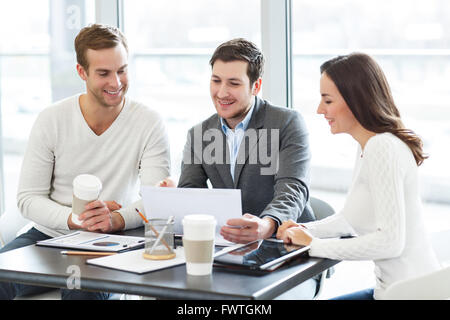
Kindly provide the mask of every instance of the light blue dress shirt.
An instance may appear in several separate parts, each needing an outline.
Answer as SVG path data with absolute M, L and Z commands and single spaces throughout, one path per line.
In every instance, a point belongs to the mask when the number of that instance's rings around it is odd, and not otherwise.
M 234 182 L 234 174 L 236 161 L 240 146 L 246 130 L 247 130 L 253 111 L 255 103 L 255 99 L 253 99 L 252 105 L 248 113 L 244 119 L 236 126 L 234 130 L 230 129 L 226 123 L 223 118 L 220 118 L 222 131 L 223 131 L 226 137 L 227 143 L 230 153 L 230 172 Z

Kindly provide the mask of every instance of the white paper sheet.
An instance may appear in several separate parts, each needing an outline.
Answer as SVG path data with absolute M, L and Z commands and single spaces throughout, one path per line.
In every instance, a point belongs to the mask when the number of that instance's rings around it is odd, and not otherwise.
M 118 270 L 141 274 L 166 268 L 183 264 L 185 263 L 184 247 L 177 247 L 175 250 L 176 256 L 174 259 L 164 260 L 151 260 L 143 258 L 144 249 L 134 250 L 110 256 L 89 259 L 85 262 L 88 264 Z M 214 256 L 220 255 L 246 245 L 247 244 L 234 244 L 234 245 L 215 252 Z
M 233 243 L 227 241 L 220 235 L 219 231 L 222 226 L 226 224 L 227 220 L 233 218 L 239 218 L 242 216 L 241 191 L 237 189 L 218 189 L 184 188 L 170 188 L 147 186 L 143 186 L 141 191 L 145 212 L 146 218 L 159 218 L 168 219 L 169 216 L 174 216 L 175 220 L 174 230 L 175 234 L 183 234 L 182 224 L 182 220 L 185 215 L 196 214 L 207 214 L 212 215 L 217 219 L 216 236 L 216 245 L 229 245 Z
M 184 247 L 178 247 L 175 249 L 176 257 L 168 260 L 153 260 L 145 259 L 143 256 L 145 249 L 135 250 L 110 256 L 91 259 L 89 259 L 85 262 L 88 264 L 124 271 L 140 274 L 179 265 L 185 263 Z

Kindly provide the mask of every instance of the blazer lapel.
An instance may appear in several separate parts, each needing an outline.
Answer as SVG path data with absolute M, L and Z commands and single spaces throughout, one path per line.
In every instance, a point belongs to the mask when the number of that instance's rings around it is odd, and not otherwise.
M 255 148 L 256 148 L 262 132 L 260 129 L 264 126 L 265 107 L 265 103 L 261 98 L 256 97 L 256 101 L 251 119 L 240 146 L 236 162 L 234 176 L 234 187 L 237 188 L 240 176 L 243 168 L 248 161 L 249 155 L 256 152 Z

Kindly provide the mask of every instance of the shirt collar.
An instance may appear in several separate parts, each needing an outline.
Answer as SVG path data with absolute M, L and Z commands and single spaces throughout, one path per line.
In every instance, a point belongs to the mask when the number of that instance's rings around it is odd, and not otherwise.
M 255 105 L 256 99 L 256 97 L 254 97 L 253 100 L 251 107 L 249 111 L 243 120 L 237 125 L 236 125 L 235 129 L 242 129 L 243 131 L 247 130 L 253 111 Z M 232 131 L 231 130 L 226 123 L 222 117 L 220 117 L 221 127 L 224 134 L 227 134 L 228 131 Z

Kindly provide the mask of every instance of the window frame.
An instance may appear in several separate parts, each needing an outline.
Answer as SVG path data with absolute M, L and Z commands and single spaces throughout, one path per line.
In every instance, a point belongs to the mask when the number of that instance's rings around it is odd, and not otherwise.
M 261 22 L 262 50 L 265 56 L 265 69 L 263 77 L 263 98 L 272 102 L 273 104 L 289 108 L 293 108 L 292 82 L 292 27 L 291 23 L 292 5 L 292 0 L 275 1 L 267 0 L 261 0 Z
M 1 137 L 0 142 L 0 216 L 4 213 L 5 209 L 5 203 L 4 184 L 5 183 L 4 176 L 3 159 L 4 155 L 3 150 L 3 139 L 2 118 L 2 112 L 0 112 L 0 137 Z M 2 110 L 1 102 L 1 98 L 0 101 L 0 111 Z M 0 86 L 0 98 L 1 96 L 1 84 Z

